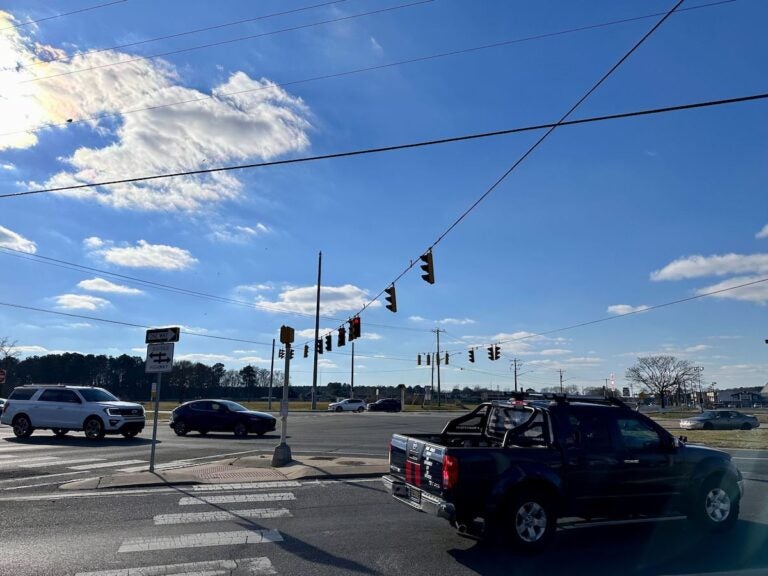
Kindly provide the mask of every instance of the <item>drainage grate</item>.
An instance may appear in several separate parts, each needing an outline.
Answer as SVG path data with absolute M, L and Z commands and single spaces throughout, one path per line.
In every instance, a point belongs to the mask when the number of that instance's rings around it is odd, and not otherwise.
M 284 480 L 285 476 L 281 473 L 277 471 L 269 469 L 258 469 L 234 468 L 231 466 L 213 466 L 202 470 L 199 470 L 197 474 L 201 479 L 214 480 Z

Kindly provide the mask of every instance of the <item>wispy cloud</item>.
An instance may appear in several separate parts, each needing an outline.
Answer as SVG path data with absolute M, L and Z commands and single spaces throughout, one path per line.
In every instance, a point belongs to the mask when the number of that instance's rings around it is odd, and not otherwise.
M 308 286 L 306 287 L 292 287 L 284 289 L 278 296 L 277 300 L 271 301 L 262 296 L 257 297 L 256 304 L 259 309 L 274 312 L 295 312 L 307 314 L 314 314 L 316 306 L 317 286 Z M 366 290 L 349 284 L 340 286 L 321 286 L 321 315 L 331 315 L 341 312 L 357 311 L 367 303 L 369 296 Z M 382 304 L 378 301 L 371 303 L 369 307 L 378 307 Z
M 94 296 L 75 294 L 63 294 L 58 296 L 54 297 L 57 307 L 64 309 L 79 309 L 93 311 L 105 308 L 111 303 L 108 300 Z
M 113 242 L 100 239 L 92 236 L 84 241 L 85 246 L 93 250 L 93 254 L 112 264 L 132 268 L 149 268 L 167 270 L 186 270 L 199 261 L 192 256 L 190 252 L 182 248 L 159 244 L 153 245 L 144 240 L 139 240 L 136 246 L 114 246 Z
M 761 280 L 763 276 L 737 276 L 712 285 L 695 290 L 697 295 L 707 294 L 723 290 L 727 291 L 709 295 L 710 298 L 729 299 L 763 304 L 768 303 L 768 283 L 753 284 L 739 288 L 733 288 L 750 282 Z
M 748 255 L 732 254 L 706 256 L 696 255 L 677 259 L 662 268 L 651 273 L 651 279 L 655 281 L 676 280 L 749 273 L 756 274 L 763 274 L 768 273 L 768 254 L 761 253 Z
M 761 239 L 768 238 L 768 224 L 766 224 L 755 236 L 757 239 Z
M 0 164 L 0 168 L 7 171 L 12 171 L 16 169 L 15 165 L 11 163 L 2 163 L 4 164 Z
M 608 306 L 607 311 L 608 313 L 616 315 L 623 315 L 643 311 L 648 309 L 648 306 L 645 305 L 633 306 L 626 304 L 619 304 L 615 305 Z
M 0 226 L 0 247 L 5 247 L 32 254 L 36 253 L 37 249 L 36 243 L 7 228 Z
M 95 292 L 131 295 L 136 295 L 143 294 L 143 291 L 138 289 L 113 283 L 103 278 L 96 277 L 96 278 L 81 281 L 76 285 L 81 289 Z
M 259 223 L 253 226 L 245 226 L 225 224 L 214 226 L 208 237 L 215 241 L 224 243 L 241 244 L 245 244 L 254 239 L 268 234 L 272 231 L 266 225 Z

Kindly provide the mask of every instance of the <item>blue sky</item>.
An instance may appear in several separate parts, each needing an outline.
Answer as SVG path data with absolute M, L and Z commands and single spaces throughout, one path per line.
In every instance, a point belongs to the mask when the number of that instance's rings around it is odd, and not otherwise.
M 521 386 L 555 386 L 562 368 L 567 384 L 598 386 L 614 373 L 617 387 L 638 355 L 670 353 L 704 367 L 703 381 L 720 387 L 764 385 L 768 379 L 767 282 L 570 330 L 564 328 L 768 277 L 767 103 L 756 102 L 559 128 L 434 247 L 435 285 L 421 281 L 418 265 L 400 277 L 542 134 L 534 132 L 366 156 L 0 198 L 0 335 L 16 342 L 22 355 L 66 352 L 144 355 L 144 330 L 119 324 L 184 327 L 175 358 L 269 368 L 272 341 L 283 324 L 296 328 L 299 353 L 290 370 L 295 384 L 311 384 L 312 360 L 300 358 L 302 345 L 313 340 L 317 258 L 323 251 L 321 335 L 333 331 L 362 308 L 363 337 L 355 342 L 356 385 L 429 384 L 430 370 L 416 365 L 416 356 L 435 350 L 435 328 L 451 360 L 442 373 L 442 386 L 512 387 L 511 360 L 522 361 Z M 394 2 L 379 1 L 222 3 L 132 0 L 58 17 L 97 3 L 8 0 L 0 21 L 0 194 L 310 156 L 557 121 L 659 18 L 671 2 L 468 1 Z M 574 113 L 575 118 L 764 93 L 768 5 L 757 0 L 738 0 L 675 14 Z M 338 349 L 320 356 L 320 383 L 349 380 L 351 346 Z M 397 278 L 398 313 L 392 315 L 375 296 Z M 489 361 L 484 347 L 499 342 L 502 359 Z M 547 37 L 469 51 L 479 47 L 542 35 Z M 574 32 L 552 34 L 627 19 L 633 20 Z M 467 362 L 468 347 L 478 347 L 474 365 Z M 195 297 L 157 284 L 213 296 Z

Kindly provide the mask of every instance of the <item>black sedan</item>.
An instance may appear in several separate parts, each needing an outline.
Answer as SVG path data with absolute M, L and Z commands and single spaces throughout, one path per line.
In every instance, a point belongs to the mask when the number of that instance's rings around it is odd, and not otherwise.
M 192 430 L 204 435 L 211 431 L 225 431 L 232 432 L 237 436 L 246 436 L 249 432 L 260 436 L 276 429 L 276 418 L 269 414 L 249 410 L 241 405 L 227 400 L 195 400 L 181 405 L 171 412 L 170 426 L 178 436 L 183 436 Z
M 401 412 L 401 404 L 399 400 L 389 398 L 391 399 L 382 399 L 367 405 L 366 410 L 371 411 Z

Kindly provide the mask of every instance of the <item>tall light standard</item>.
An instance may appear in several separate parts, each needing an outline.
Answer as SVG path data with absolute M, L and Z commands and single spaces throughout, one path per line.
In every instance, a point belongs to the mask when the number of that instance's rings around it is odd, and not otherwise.
M 697 376 L 697 380 L 699 391 L 699 408 L 700 412 L 703 412 L 703 409 L 701 395 L 701 373 L 705 368 L 702 366 L 694 366 L 694 370 L 696 371 Z

